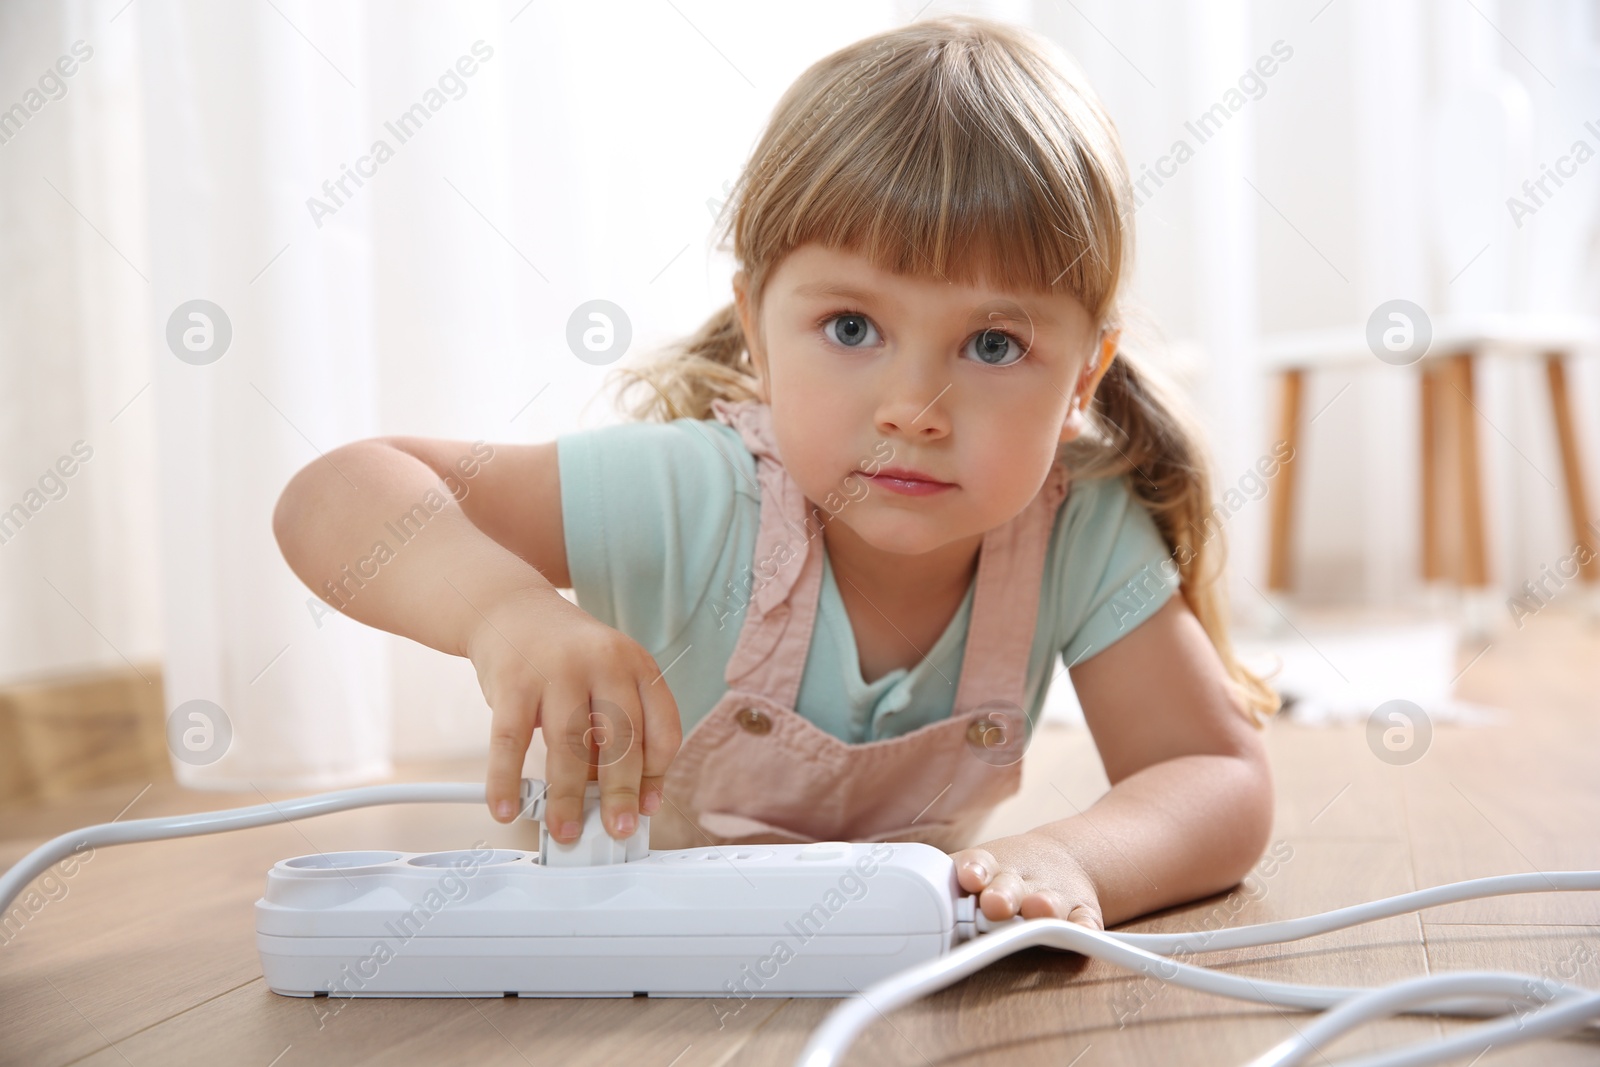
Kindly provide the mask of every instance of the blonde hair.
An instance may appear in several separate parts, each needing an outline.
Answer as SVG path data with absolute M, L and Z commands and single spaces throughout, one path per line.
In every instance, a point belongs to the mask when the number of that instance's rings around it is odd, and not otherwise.
M 1119 288 L 1132 251 L 1131 192 L 1115 126 L 1072 59 L 1049 41 L 1015 27 L 973 16 L 949 16 L 913 23 L 860 40 L 816 62 L 785 92 L 719 218 L 714 234 L 748 274 L 750 306 L 759 310 L 764 284 L 789 251 L 810 242 L 861 254 L 881 270 L 1027 291 L 1071 293 L 1101 328 L 1122 322 Z M 1236 659 L 1227 634 L 1221 531 L 1210 519 L 1211 480 L 1199 426 L 1167 383 L 1120 344 L 1090 406 L 1087 431 L 1061 448 L 1076 479 L 1137 474 L 1128 481 L 1157 524 L 1177 567 L 1181 593 L 1218 651 L 1235 693 L 1257 726 L 1280 708 L 1277 693 Z M 652 363 L 620 366 L 619 408 L 636 421 L 710 418 L 712 399 L 758 400 L 757 383 L 735 303 L 730 302 Z M 636 404 L 627 402 L 626 393 L 639 384 L 651 386 Z

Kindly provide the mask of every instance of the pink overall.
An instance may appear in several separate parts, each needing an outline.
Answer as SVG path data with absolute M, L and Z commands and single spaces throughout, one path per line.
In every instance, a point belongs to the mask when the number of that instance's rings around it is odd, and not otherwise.
M 1069 472 L 1056 463 L 1035 499 L 1010 522 L 986 533 L 981 544 L 971 616 L 952 715 L 898 736 L 849 744 L 815 725 L 794 710 L 816 619 L 825 551 L 818 525 L 805 522 L 811 507 L 779 459 L 766 403 L 713 401 L 715 417 L 736 429 L 756 459 L 761 501 L 755 560 L 781 560 L 772 578 L 754 588 L 733 653 L 725 668 L 726 693 L 687 735 L 664 780 L 665 802 L 651 818 L 650 845 L 654 850 L 765 842 L 858 841 L 922 841 L 949 852 L 975 844 L 974 835 L 993 808 L 1021 788 L 1021 762 L 1029 733 L 1024 711 L 1027 664 L 1036 624 L 1045 556 L 1058 508 L 1069 490 Z

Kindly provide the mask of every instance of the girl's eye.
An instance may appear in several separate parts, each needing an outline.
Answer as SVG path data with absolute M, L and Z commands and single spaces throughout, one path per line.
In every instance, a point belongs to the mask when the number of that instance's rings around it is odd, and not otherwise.
M 832 316 L 824 322 L 825 331 L 831 340 L 848 347 L 859 347 L 868 333 L 876 333 L 866 316 L 856 313 L 844 313 Z M 837 330 L 830 328 L 835 323 L 841 324 Z
M 971 343 L 979 361 L 989 366 L 1010 366 L 1021 360 L 1027 353 L 1025 346 L 1016 338 L 1005 330 L 989 329 L 981 332 L 973 338 Z
M 1014 365 L 1027 355 L 1028 349 L 1017 337 L 1005 330 L 987 329 L 974 336 L 968 344 L 979 362 L 986 366 L 1001 367 Z M 831 315 L 823 321 L 824 333 L 833 342 L 846 347 L 862 347 L 877 339 L 876 329 L 865 315 L 852 312 Z

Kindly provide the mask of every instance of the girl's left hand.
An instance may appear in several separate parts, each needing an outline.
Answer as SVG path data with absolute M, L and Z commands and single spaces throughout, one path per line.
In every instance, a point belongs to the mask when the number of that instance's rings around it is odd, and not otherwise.
M 992 921 L 1003 921 L 1020 914 L 1023 919 L 1059 918 L 1098 930 L 1105 929 L 1097 889 L 1088 873 L 1062 842 L 1038 830 L 994 840 L 951 853 L 960 887 L 967 892 L 979 894 L 978 907 Z

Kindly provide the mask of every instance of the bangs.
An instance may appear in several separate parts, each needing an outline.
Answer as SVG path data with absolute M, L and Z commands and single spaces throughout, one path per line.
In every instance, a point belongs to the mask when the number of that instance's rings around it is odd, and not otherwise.
M 1092 120 L 1097 109 L 1047 64 L 987 37 L 939 41 L 935 47 L 900 46 L 888 55 L 870 38 L 825 62 L 807 99 L 784 99 L 750 169 L 734 241 L 742 261 L 759 268 L 774 265 L 795 248 L 808 242 L 858 254 L 881 270 L 919 278 L 1041 294 L 1071 293 L 1099 321 L 1115 292 L 1128 239 L 1122 211 L 1126 174 L 1114 145 Z

